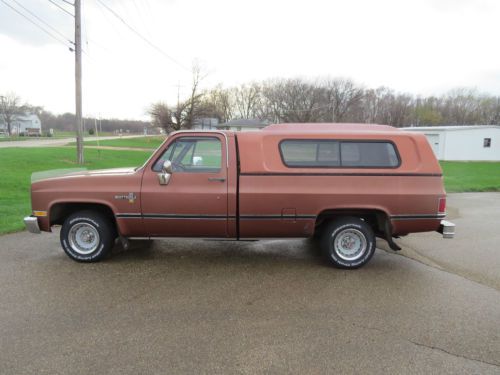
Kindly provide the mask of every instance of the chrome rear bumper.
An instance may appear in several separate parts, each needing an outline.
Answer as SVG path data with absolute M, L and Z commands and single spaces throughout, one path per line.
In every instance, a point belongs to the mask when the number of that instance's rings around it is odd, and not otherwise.
M 24 218 L 24 223 L 26 228 L 29 232 L 37 234 L 41 233 L 38 223 L 38 221 L 37 217 L 32 216 L 28 216 Z
M 442 220 L 439 227 L 438 232 L 442 234 L 444 239 L 445 238 L 454 238 L 455 232 L 455 224 L 445 220 Z

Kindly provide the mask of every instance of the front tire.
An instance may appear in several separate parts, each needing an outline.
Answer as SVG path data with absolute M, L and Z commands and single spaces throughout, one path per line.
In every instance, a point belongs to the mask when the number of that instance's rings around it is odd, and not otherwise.
M 61 244 L 66 254 L 72 259 L 79 262 L 96 262 L 101 260 L 109 254 L 114 244 L 115 237 L 115 231 L 111 221 L 101 214 L 93 211 L 81 211 L 70 215 L 66 219 L 61 229 L 60 236 Z
M 359 268 L 368 263 L 375 251 L 375 236 L 371 227 L 364 221 L 359 218 L 353 217 L 345 217 L 334 221 L 327 225 L 322 235 L 321 244 L 322 250 L 325 257 L 330 264 L 338 268 L 349 269 Z

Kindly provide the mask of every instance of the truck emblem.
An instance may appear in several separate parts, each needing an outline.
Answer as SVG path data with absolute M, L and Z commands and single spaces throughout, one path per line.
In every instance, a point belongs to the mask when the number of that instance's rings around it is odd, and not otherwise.
M 136 199 L 136 195 L 132 192 L 131 192 L 126 195 L 116 195 L 115 194 L 114 199 L 121 200 L 128 200 L 130 204 L 131 203 L 134 203 Z

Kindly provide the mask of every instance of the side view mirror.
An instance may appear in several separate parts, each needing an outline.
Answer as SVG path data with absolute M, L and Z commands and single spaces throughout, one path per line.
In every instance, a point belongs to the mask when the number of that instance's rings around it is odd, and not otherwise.
M 172 164 L 170 160 L 167 160 L 163 163 L 162 170 L 158 175 L 159 184 L 162 185 L 168 185 L 169 182 L 173 173 Z
M 172 164 L 170 160 L 165 160 L 162 167 L 162 173 L 168 174 L 172 174 L 173 173 L 172 168 Z

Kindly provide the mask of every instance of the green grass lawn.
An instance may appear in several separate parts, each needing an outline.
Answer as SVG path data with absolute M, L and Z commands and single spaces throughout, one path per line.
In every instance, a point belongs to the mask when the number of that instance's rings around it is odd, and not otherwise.
M 161 145 L 166 138 L 167 137 L 161 136 L 154 136 L 150 137 L 126 138 L 119 139 L 101 140 L 99 142 L 100 146 L 113 147 L 140 148 L 151 149 L 155 149 Z M 85 145 L 97 146 L 98 142 L 96 141 L 86 141 Z
M 76 157 L 74 148 L 5 148 L 0 150 L 0 233 L 6 233 L 23 229 L 22 218 L 30 213 L 30 185 L 32 173 L 54 169 L 79 168 L 75 161 Z M 442 162 L 447 192 L 484 191 L 500 191 L 500 162 Z M 133 166 L 139 166 L 150 156 L 151 152 L 141 151 L 134 151 L 85 149 L 86 168 L 93 169 Z M 134 147 L 132 146 L 122 146 L 124 141 L 132 141 L 131 145 L 137 145 L 142 148 L 144 144 L 151 144 L 153 148 L 161 143 L 160 137 L 147 139 L 142 138 L 134 139 L 118 139 L 120 147 Z
M 440 163 L 443 169 L 446 190 L 448 193 L 455 192 L 475 192 L 496 191 L 500 191 L 500 162 L 450 162 L 444 161 Z
M 54 133 L 53 137 L 58 138 L 76 138 L 76 132 L 74 131 L 63 131 L 55 130 Z M 116 134 L 112 132 L 103 132 L 98 134 L 100 135 L 98 136 L 116 136 Z M 95 134 L 92 135 L 87 132 L 84 132 L 83 136 L 84 138 L 91 137 L 95 137 Z
M 50 148 L 8 148 L 0 149 L 0 233 L 6 233 L 22 229 L 24 225 L 22 221 L 23 217 L 30 214 L 31 210 L 30 193 L 31 173 L 53 169 L 72 168 L 78 168 L 76 161 L 76 151 L 72 148 Z M 121 151 L 88 149 L 85 151 L 86 169 L 96 169 L 118 167 L 130 167 L 142 165 L 151 153 L 142 151 Z

